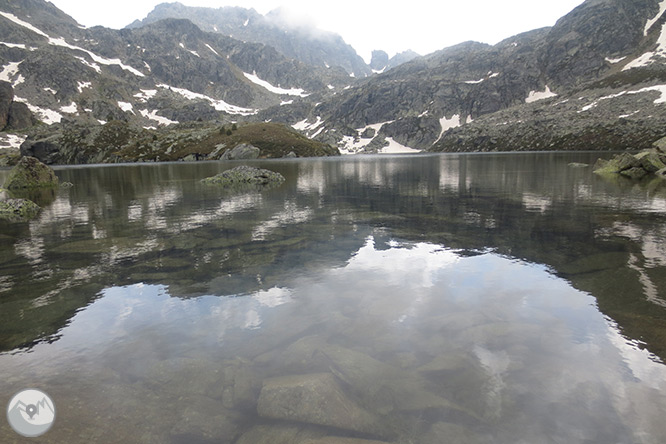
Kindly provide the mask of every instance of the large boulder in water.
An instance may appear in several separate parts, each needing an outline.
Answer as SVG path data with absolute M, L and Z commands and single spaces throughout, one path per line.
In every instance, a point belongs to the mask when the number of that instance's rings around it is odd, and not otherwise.
M 37 159 L 33 157 L 23 157 L 18 163 L 10 172 L 5 182 L 4 187 L 10 190 L 40 188 L 53 187 L 57 187 L 59 181 L 52 168 L 42 163 Z

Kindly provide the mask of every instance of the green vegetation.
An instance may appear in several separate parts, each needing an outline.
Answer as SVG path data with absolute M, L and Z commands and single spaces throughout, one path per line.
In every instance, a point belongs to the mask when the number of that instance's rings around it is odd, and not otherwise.
M 219 160 L 224 152 L 242 144 L 252 145 L 260 149 L 260 158 L 279 158 L 294 154 L 298 157 L 310 157 L 340 155 L 336 148 L 308 138 L 285 125 L 273 123 L 259 123 L 235 124 L 230 128 L 213 126 L 209 124 L 192 122 L 173 126 L 163 130 L 151 131 L 146 130 L 114 153 L 119 161 L 166 161 L 189 160 Z

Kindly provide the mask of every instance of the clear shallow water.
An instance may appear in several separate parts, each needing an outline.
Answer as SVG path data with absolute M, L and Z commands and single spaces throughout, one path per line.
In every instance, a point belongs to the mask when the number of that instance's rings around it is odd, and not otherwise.
M 666 246 L 666 194 L 663 183 L 612 183 L 567 163 L 593 161 L 598 154 L 534 154 L 343 158 L 257 163 L 283 173 L 288 181 L 276 190 L 230 194 L 202 186 L 198 180 L 235 165 L 218 163 L 116 166 L 59 169 L 58 176 L 76 187 L 41 197 L 46 210 L 31 224 L 0 223 L 0 389 L 3 403 L 27 386 L 47 391 L 56 404 L 58 418 L 42 442 L 161 442 L 296 443 L 326 436 L 367 438 L 394 443 L 663 443 L 666 439 L 666 369 L 659 357 L 666 357 Z M 20 441 L 4 420 L 0 425 L 2 442 Z

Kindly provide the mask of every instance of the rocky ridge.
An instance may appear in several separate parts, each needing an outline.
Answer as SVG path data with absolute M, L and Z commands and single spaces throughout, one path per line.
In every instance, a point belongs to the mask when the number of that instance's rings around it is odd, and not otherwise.
M 135 21 L 127 28 L 137 28 L 169 18 L 178 18 L 187 19 L 199 26 L 202 30 L 218 33 L 244 41 L 265 44 L 273 47 L 287 58 L 298 60 L 314 67 L 340 67 L 349 75 L 356 77 L 367 77 L 373 73 L 356 51 L 337 34 L 322 31 L 305 24 L 295 25 L 288 19 L 285 11 L 279 8 L 263 15 L 254 10 L 241 7 L 224 7 L 220 8 L 190 7 L 177 3 L 160 3 L 144 19 Z
M 342 68 L 314 66 L 285 57 L 280 51 L 260 43 L 245 43 L 215 32 L 204 32 L 190 20 L 169 18 L 120 32 L 99 27 L 84 30 L 72 19 L 41 0 L 18 3 L 0 0 L 0 79 L 12 84 L 13 102 L 49 126 L 30 130 L 27 145 L 53 137 L 63 141 L 63 128 L 79 128 L 78 140 L 100 132 L 107 122 L 126 122 L 136 146 L 146 131 L 158 131 L 150 137 L 179 130 L 178 122 L 206 121 L 213 127 L 253 121 L 285 124 L 323 144 L 335 145 L 344 153 L 372 152 L 537 150 L 550 149 L 643 149 L 666 134 L 663 94 L 666 90 L 666 13 L 659 0 L 588 0 L 551 27 L 520 34 L 492 46 L 469 41 L 413 60 L 372 77 L 353 79 Z M 234 26 L 248 32 L 253 22 L 250 9 L 222 9 L 218 11 Z M 19 146 L 26 132 L 4 138 L 1 146 Z M 390 65 L 386 53 L 375 52 L 374 68 Z M 71 158 L 70 162 L 107 156 L 99 153 L 61 156 Z M 182 7 L 175 4 L 158 10 Z M 130 155 L 124 160 L 138 160 Z
M 328 100 L 308 109 L 300 108 L 300 115 L 289 120 L 285 110 L 268 110 L 261 115 L 277 114 L 277 118 L 302 128 L 312 137 L 335 144 L 345 152 L 377 152 L 391 141 L 412 148 L 433 151 L 478 151 L 520 149 L 640 149 L 666 134 L 660 129 L 665 113 L 659 91 L 666 83 L 664 64 L 666 15 L 658 0 L 588 0 L 561 19 L 551 28 L 539 29 L 509 38 L 493 46 L 472 42 L 464 43 L 406 63 L 386 73 L 358 83 Z M 370 129 L 375 133 L 371 138 L 362 134 Z M 552 128 L 555 134 L 543 134 Z

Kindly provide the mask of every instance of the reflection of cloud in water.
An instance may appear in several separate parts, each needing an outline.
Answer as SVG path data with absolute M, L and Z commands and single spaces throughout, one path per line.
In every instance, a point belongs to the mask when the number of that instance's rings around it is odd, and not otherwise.
M 552 204 L 552 198 L 548 198 L 540 196 L 536 194 L 530 193 L 523 193 L 523 203 L 528 210 L 535 211 L 542 213 L 546 212 Z
M 401 244 L 393 241 L 388 245 L 392 248 L 380 250 L 375 249 L 375 238 L 371 236 L 366 239 L 365 245 L 354 254 L 345 268 L 339 271 L 341 273 L 358 270 L 380 272 L 386 275 L 387 282 L 405 284 L 416 287 L 429 288 L 434 286 L 434 275 L 442 269 L 452 265 L 459 261 L 459 257 L 453 252 L 436 245 L 424 243 L 410 244 Z
M 270 289 L 265 291 L 259 291 L 251 297 L 256 300 L 262 305 L 267 307 L 272 308 L 285 304 L 291 301 L 291 291 L 285 288 L 274 287 Z
M 263 240 L 275 230 L 280 227 L 290 225 L 298 224 L 306 222 L 314 215 L 314 211 L 309 208 L 299 209 L 296 203 L 292 201 L 287 201 L 284 206 L 284 210 L 274 215 L 270 220 L 266 221 L 255 227 L 252 233 L 252 241 Z

